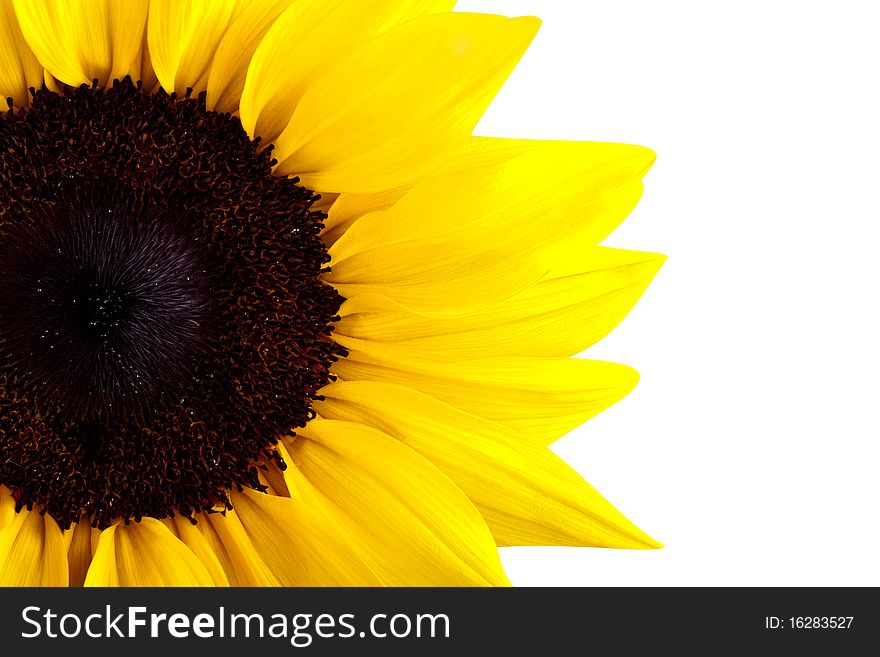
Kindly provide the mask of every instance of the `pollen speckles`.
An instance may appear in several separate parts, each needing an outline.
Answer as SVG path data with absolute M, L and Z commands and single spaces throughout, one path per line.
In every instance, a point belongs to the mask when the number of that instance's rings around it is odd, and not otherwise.
M 188 514 L 228 505 L 226 490 L 242 487 L 260 488 L 258 464 L 279 458 L 273 449 L 278 437 L 308 422 L 312 397 L 329 379 L 329 366 L 345 351 L 330 339 L 330 329 L 342 298 L 317 278 L 329 259 L 319 237 L 322 215 L 310 210 L 315 195 L 292 180 L 271 176 L 271 149 L 258 150 L 233 116 L 206 111 L 203 98 L 180 98 L 160 92 L 148 97 L 127 79 L 106 90 L 84 87 L 59 94 L 38 90 L 29 109 L 8 111 L 0 121 L 0 279 L 0 482 L 10 488 L 20 505 L 40 504 L 65 528 L 85 513 L 99 527 L 113 520 Z
M 161 396 L 173 395 L 190 384 L 200 362 L 209 356 L 217 325 L 207 269 L 213 264 L 209 253 L 201 253 L 200 245 L 190 243 L 170 209 L 141 190 L 132 190 L 114 179 L 96 181 L 82 177 L 65 180 L 53 188 L 53 202 L 31 204 L 29 217 L 6 225 L 0 251 L 0 327 L 7 367 L 18 375 L 20 392 L 36 402 L 45 417 L 101 423 L 142 421 L 152 413 Z

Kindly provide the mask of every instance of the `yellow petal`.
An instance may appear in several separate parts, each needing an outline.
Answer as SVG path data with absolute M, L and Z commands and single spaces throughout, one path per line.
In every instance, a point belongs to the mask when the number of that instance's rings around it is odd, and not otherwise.
M 376 346 L 369 352 L 354 352 L 333 366 L 333 371 L 343 380 L 366 380 L 396 383 L 414 388 L 464 411 L 509 426 L 528 440 L 547 445 L 625 396 L 637 384 L 638 374 L 632 369 L 620 364 L 573 358 L 490 358 L 450 363 L 394 359 Z
M 358 553 L 348 542 L 335 525 L 313 507 L 299 500 L 277 497 L 246 489 L 240 493 L 233 492 L 230 496 L 241 523 L 257 553 L 283 586 L 355 586 L 376 585 L 380 583 L 365 564 Z
M 94 78 L 103 86 L 111 80 L 133 74 L 136 78 L 139 74 L 141 49 L 148 8 L 149 0 L 13 0 L 24 37 L 41 63 L 55 78 L 69 85 L 90 84 Z
M 365 423 L 396 438 L 424 456 L 451 478 L 481 511 L 499 545 L 570 545 L 624 548 L 660 547 L 630 522 L 582 478 L 547 448 L 524 441 L 513 431 L 504 426 L 461 411 L 414 390 L 393 384 L 355 381 L 333 383 L 321 390 L 324 400 L 315 402 L 316 408 L 325 418 Z
M 139 522 L 126 525 L 121 523 L 103 530 L 85 581 L 85 586 L 213 586 L 214 582 L 206 568 L 193 552 L 170 531 L 161 521 L 151 518 L 144 518 Z
M 174 523 L 179 538 L 194 552 L 210 571 L 218 567 L 222 570 L 222 576 L 212 573 L 212 578 L 216 581 L 222 580 L 232 586 L 276 586 L 280 584 L 271 574 L 256 552 L 233 511 L 227 511 L 223 513 L 202 513 L 195 516 L 197 522 L 194 526 L 187 519 L 176 517 Z
M 666 258 L 659 255 L 598 247 L 581 255 L 580 273 L 545 278 L 501 303 L 478 307 L 470 314 L 454 317 L 436 317 L 411 311 L 381 295 L 357 295 L 345 301 L 340 309 L 341 320 L 335 323 L 335 336 L 338 342 L 353 350 L 369 349 L 369 343 L 380 343 L 401 358 L 420 358 L 445 361 L 501 356 L 564 357 L 580 353 L 610 332 L 632 308 Z
M 283 472 L 276 464 L 271 462 L 265 464 L 266 469 L 258 471 L 261 483 L 267 486 L 269 494 L 282 497 L 291 497 Z
M 227 28 L 241 10 L 243 3 L 239 0 L 151 0 L 147 30 L 149 50 L 153 69 L 162 87 L 167 91 L 183 94 L 189 86 L 197 92 L 205 89 L 213 56 Z
M 146 29 L 142 41 L 140 65 L 140 77 L 143 83 L 143 89 L 145 93 L 154 93 L 159 87 L 159 83 L 152 65 L 152 59 L 149 51 L 147 30 Z
M 259 555 L 243 527 L 235 511 L 230 510 L 220 514 L 204 514 L 199 520 L 197 527 L 209 542 L 222 565 L 232 586 L 279 586 L 280 582 Z
M 650 150 L 630 145 L 579 142 L 522 142 L 515 140 L 470 139 L 455 157 L 409 190 L 386 211 L 373 212 L 348 223 L 345 232 L 332 243 L 330 271 L 323 278 L 348 298 L 367 293 L 382 294 L 420 314 L 468 314 L 499 303 L 549 275 L 564 276 L 585 271 L 584 252 L 592 249 L 632 210 L 642 191 L 641 178 L 655 157 Z
M 0 530 L 0 586 L 68 586 L 68 564 L 62 531 L 52 518 L 35 510 L 22 509 L 11 518 Z
M 146 36 L 146 24 L 149 0 L 110 0 L 107 9 L 109 22 L 111 65 L 109 79 L 121 79 L 130 74 L 136 80 L 141 77 L 140 63 L 142 51 Z
M 198 527 L 199 524 L 205 525 L 204 514 L 201 514 L 201 521 L 194 525 L 186 518 L 175 516 L 171 522 L 174 526 L 176 535 L 192 552 L 199 560 L 208 572 L 215 586 L 228 586 L 230 582 L 214 544 L 204 530 L 204 527 Z
M 310 422 L 287 446 L 294 467 L 289 468 L 304 499 L 329 514 L 343 528 L 364 559 L 387 585 L 502 585 L 507 584 L 491 534 L 476 508 L 450 480 L 420 455 L 381 432 L 361 424 L 324 420 Z
M 389 26 L 426 15 L 431 14 L 449 12 L 453 10 L 457 0 L 407 0 L 404 2 L 398 2 L 398 7 L 396 15 L 391 16 L 388 21 Z
M 304 185 L 321 191 L 367 193 L 411 184 L 432 166 L 449 156 L 463 143 L 533 38 L 540 21 L 533 18 L 512 19 L 488 15 L 448 13 L 428 16 L 403 23 L 358 48 L 315 79 L 301 99 L 288 126 L 276 142 L 277 172 L 299 175 Z
M 87 572 L 92 559 L 91 540 L 93 529 L 90 525 L 88 518 L 84 516 L 80 522 L 75 524 L 69 529 L 65 531 L 65 538 L 67 542 L 67 554 L 69 569 L 69 586 L 74 587 L 80 587 L 84 584 Z
M 4 99 L 12 97 L 15 107 L 27 106 L 29 99 L 28 88 L 33 87 L 39 88 L 43 78 L 43 68 L 27 44 L 23 35 L 14 11 L 12 0 L 0 0 L 0 98 Z
M 356 221 L 361 217 L 369 213 L 388 209 L 402 197 L 409 188 L 405 187 L 389 190 L 385 190 L 372 194 L 339 194 L 327 211 L 328 216 L 324 222 L 324 227 L 322 231 L 322 238 L 328 246 L 333 244 Z
M 333 205 L 340 196 L 339 194 L 331 193 L 323 193 L 318 195 L 311 207 L 312 210 L 319 212 L 327 213 L 332 205 Z
M 413 187 L 389 211 L 362 217 L 330 248 L 335 275 L 344 277 L 348 267 L 365 268 L 365 263 L 385 255 L 394 246 L 429 259 L 439 267 L 438 257 L 450 257 L 445 253 L 436 254 L 417 252 L 420 241 L 460 242 L 462 255 L 487 248 L 508 249 L 517 260 L 545 244 L 577 238 L 579 244 L 597 245 L 632 209 L 642 193 L 641 179 L 654 160 L 653 152 L 643 147 L 612 143 L 533 141 L 504 148 L 506 140 L 468 141 L 468 150 Z
M 453 3 L 446 0 L 384 0 L 378 3 L 359 0 L 296 0 L 269 28 L 252 57 L 241 97 L 240 114 L 244 128 L 252 136 L 259 136 L 266 142 L 276 139 L 287 125 L 301 97 L 320 71 L 337 62 L 354 48 L 398 23 L 422 14 L 450 10 Z
M 13 520 L 15 516 L 15 501 L 8 488 L 4 485 L 0 484 L 0 531 Z
M 94 527 L 90 537 L 91 555 L 92 559 L 97 552 L 101 537 L 103 533 L 103 530 Z
M 330 270 L 321 277 L 348 299 L 363 294 L 380 294 L 416 312 L 437 316 L 458 316 L 472 313 L 480 308 L 500 303 L 523 291 L 543 278 L 548 270 L 547 265 L 526 266 L 524 262 L 513 257 L 511 251 L 483 244 L 482 250 L 464 248 L 460 242 L 429 241 L 423 240 L 414 245 L 393 244 L 384 249 L 380 247 L 370 250 L 370 258 L 350 258 L 337 265 L 331 262 Z
M 232 113 L 238 111 L 240 98 L 244 87 L 246 75 L 251 58 L 267 32 L 277 18 L 295 0 L 265 0 L 247 3 L 223 35 L 215 51 L 207 81 L 207 108 L 215 111 Z

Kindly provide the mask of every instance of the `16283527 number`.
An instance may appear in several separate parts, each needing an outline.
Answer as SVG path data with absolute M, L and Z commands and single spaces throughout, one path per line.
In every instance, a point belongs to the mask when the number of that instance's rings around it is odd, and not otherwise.
M 789 618 L 790 628 L 795 629 L 849 629 L 852 625 L 854 616 L 831 616 L 797 617 L 793 616 Z

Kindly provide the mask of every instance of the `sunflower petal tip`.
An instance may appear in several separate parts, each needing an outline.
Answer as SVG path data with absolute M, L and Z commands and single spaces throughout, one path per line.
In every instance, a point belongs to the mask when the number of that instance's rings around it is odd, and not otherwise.
M 666 545 L 662 543 L 644 533 L 643 538 L 643 543 L 641 549 L 652 549 L 650 550 L 663 549 Z
M 639 168 L 639 176 L 643 177 L 648 173 L 655 163 L 657 159 L 657 153 L 651 148 L 643 146 L 639 146 L 638 150 Z
M 521 16 L 514 19 L 529 27 L 535 32 L 539 30 L 542 24 L 542 20 L 536 16 L 528 15 L 526 16 Z
M 646 252 L 645 266 L 651 271 L 651 277 L 653 278 L 668 260 L 668 255 L 660 253 L 650 252 Z
M 627 522 L 628 528 L 623 530 L 616 541 L 607 543 L 604 547 L 610 547 L 618 549 L 635 550 L 652 550 L 661 549 L 666 546 L 652 537 L 631 523 Z
M 633 390 L 638 384 L 640 380 L 640 375 L 639 371 L 632 367 L 625 365 L 618 365 L 621 369 L 621 376 L 620 387 L 626 391 L 624 394 L 627 394 Z

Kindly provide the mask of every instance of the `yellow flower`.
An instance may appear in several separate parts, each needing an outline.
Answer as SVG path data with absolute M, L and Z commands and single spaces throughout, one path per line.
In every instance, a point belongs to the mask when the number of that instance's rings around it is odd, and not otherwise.
M 598 246 L 637 203 L 654 153 L 642 147 L 609 143 L 535 141 L 473 137 L 471 130 L 532 40 L 539 20 L 452 12 L 450 0 L 0 0 L 0 89 L 11 107 L 0 121 L 4 157 L 0 175 L 0 584 L 21 585 L 507 585 L 497 546 L 564 545 L 629 548 L 658 547 L 548 448 L 553 441 L 623 397 L 636 384 L 637 374 L 623 365 L 572 358 L 608 333 L 632 307 L 663 261 L 663 256 Z

